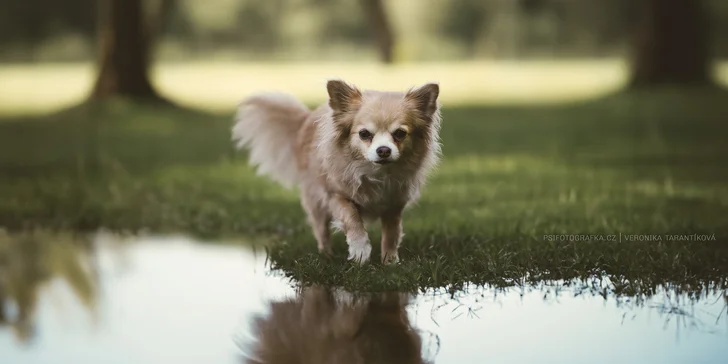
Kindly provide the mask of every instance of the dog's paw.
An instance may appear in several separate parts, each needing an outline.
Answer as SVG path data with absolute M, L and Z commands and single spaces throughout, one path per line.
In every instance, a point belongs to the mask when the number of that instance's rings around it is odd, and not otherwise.
M 333 255 L 333 251 L 331 246 L 329 245 L 325 245 L 327 246 L 319 246 L 318 249 L 319 253 L 324 255 L 327 256 L 331 256 Z
M 382 258 L 382 263 L 386 265 L 395 264 L 399 262 L 398 252 L 396 251 L 392 251 L 394 252 L 383 252 L 382 255 L 381 260 Z
M 360 264 L 366 263 L 369 259 L 371 254 L 372 248 L 368 237 L 364 236 L 363 238 L 353 239 L 347 238 L 347 242 L 349 246 L 349 254 L 348 259 L 357 263 Z

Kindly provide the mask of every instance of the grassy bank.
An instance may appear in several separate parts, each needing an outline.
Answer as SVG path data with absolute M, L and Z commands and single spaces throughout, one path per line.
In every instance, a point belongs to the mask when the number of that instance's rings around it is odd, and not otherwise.
M 245 156 L 232 150 L 229 140 L 230 113 L 212 114 L 135 105 L 120 100 L 43 117 L 4 117 L 0 125 L 0 225 L 12 231 L 37 228 L 90 231 L 94 229 L 172 231 L 208 236 L 253 236 L 272 242 L 268 248 L 273 265 L 301 282 L 335 284 L 354 289 L 411 289 L 462 285 L 467 282 L 506 285 L 521 284 L 529 280 L 578 278 L 608 273 L 617 290 L 638 292 L 657 283 L 675 283 L 693 291 L 707 284 L 725 284 L 728 273 L 728 187 L 727 98 L 725 92 L 674 92 L 668 90 L 643 95 L 621 94 L 593 101 L 554 106 L 512 107 L 451 107 L 444 110 L 443 138 L 445 159 L 429 184 L 420 203 L 406 214 L 401 265 L 385 268 L 378 264 L 358 267 L 346 263 L 344 236 L 336 235 L 334 260 L 319 257 L 296 195 L 254 175 L 245 162 Z M 548 241 L 551 234 L 592 234 L 593 242 Z M 717 241 L 667 241 L 670 235 L 714 236 Z M 621 242 L 598 241 L 619 235 Z M 380 234 L 372 229 L 374 242 Z

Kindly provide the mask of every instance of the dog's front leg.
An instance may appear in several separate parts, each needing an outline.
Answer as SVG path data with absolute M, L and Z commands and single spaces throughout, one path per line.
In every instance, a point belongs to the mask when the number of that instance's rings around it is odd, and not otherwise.
M 381 259 L 384 264 L 389 264 L 399 262 L 398 250 L 403 234 L 401 215 L 402 209 L 394 209 L 396 210 L 389 211 L 382 215 L 381 219 L 382 227 L 381 254 Z
M 331 200 L 331 211 L 334 218 L 340 222 L 346 235 L 347 243 L 349 247 L 349 255 L 348 259 L 360 263 L 368 261 L 372 249 L 368 235 L 359 212 L 354 203 L 341 196 L 334 196 Z

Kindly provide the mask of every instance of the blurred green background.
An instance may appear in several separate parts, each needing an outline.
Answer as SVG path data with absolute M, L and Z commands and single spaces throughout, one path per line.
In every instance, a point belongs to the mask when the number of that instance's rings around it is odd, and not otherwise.
M 446 104 L 562 101 L 595 96 L 614 91 L 629 83 L 631 64 L 639 49 L 654 48 L 654 56 L 670 62 L 669 50 L 661 50 L 664 39 L 678 39 L 673 46 L 697 58 L 712 59 L 711 76 L 720 82 L 728 82 L 728 69 L 721 61 L 728 51 L 728 4 L 719 0 L 699 1 L 694 17 L 677 2 L 614 0 L 400 0 L 396 1 L 344 0 L 209 0 L 145 0 L 140 2 L 140 22 L 121 21 L 119 26 L 125 33 L 139 23 L 148 39 L 149 52 L 136 45 L 119 52 L 151 53 L 145 62 L 160 93 L 194 107 L 229 111 L 240 98 L 263 89 L 284 89 L 312 102 L 323 101 L 322 84 L 327 77 L 343 77 L 373 88 L 405 88 L 422 81 L 439 80 L 444 85 L 443 100 Z M 48 112 L 80 102 L 91 92 L 102 51 L 104 25 L 112 24 L 98 1 L 6 0 L 0 15 L 0 111 L 7 113 Z M 651 21 L 651 14 L 672 7 L 663 17 L 666 23 Z M 668 30 L 688 26 L 674 35 Z M 680 16 L 672 21 L 670 11 Z M 644 45 L 645 38 L 655 46 Z
M 660 246 L 648 241 L 623 246 L 601 242 L 544 244 L 546 234 L 640 234 L 647 235 L 702 234 L 720 240 L 728 237 L 728 94 L 723 90 L 728 78 L 728 3 L 721 0 L 244 0 L 4 0 L 0 20 L 0 227 L 17 232 L 39 229 L 85 231 L 107 228 L 117 231 L 180 232 L 207 236 L 246 235 L 274 242 L 269 251 L 275 265 L 301 281 L 346 285 L 350 288 L 413 288 L 544 276 L 566 279 L 599 271 L 650 281 L 699 277 L 724 280 L 728 257 L 724 245 L 697 245 L 683 240 Z M 233 151 L 229 134 L 236 103 L 254 92 L 276 90 L 292 93 L 312 105 L 326 101 L 325 81 L 340 77 L 365 88 L 401 90 L 429 81 L 440 81 L 442 91 L 444 159 L 420 202 L 406 217 L 402 264 L 386 272 L 376 268 L 349 269 L 343 258 L 330 263 L 319 256 L 296 195 L 254 174 L 242 152 Z M 339 235 L 334 251 L 344 256 L 345 244 Z

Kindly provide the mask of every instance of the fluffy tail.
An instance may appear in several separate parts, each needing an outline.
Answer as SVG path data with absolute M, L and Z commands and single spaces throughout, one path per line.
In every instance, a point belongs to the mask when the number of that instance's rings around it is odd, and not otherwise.
M 295 146 L 298 132 L 304 121 L 311 111 L 302 103 L 291 95 L 279 93 L 268 93 L 253 96 L 242 102 L 239 106 L 232 131 L 232 138 L 238 149 L 249 149 L 249 163 L 257 168 L 258 175 L 266 175 L 285 187 L 290 188 L 294 187 L 299 179 L 299 172 L 296 161 Z

